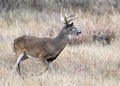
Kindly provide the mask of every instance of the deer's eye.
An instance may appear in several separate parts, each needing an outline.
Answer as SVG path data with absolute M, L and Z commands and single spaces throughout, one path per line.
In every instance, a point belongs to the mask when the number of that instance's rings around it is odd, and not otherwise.
M 69 27 L 68 30 L 71 31 L 75 28 L 72 27 Z
M 71 27 L 69 30 L 73 30 Z
M 76 29 L 72 27 L 70 29 L 71 31 L 75 31 Z
M 73 28 L 72 27 L 72 31 L 75 31 L 77 29 Z

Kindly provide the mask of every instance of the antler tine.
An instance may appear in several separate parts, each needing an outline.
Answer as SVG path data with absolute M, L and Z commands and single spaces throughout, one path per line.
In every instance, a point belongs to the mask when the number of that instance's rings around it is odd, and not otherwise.
M 78 17 L 78 15 L 74 17 L 72 16 L 74 15 L 71 15 L 73 18 L 68 21 L 68 23 L 72 21 Z
M 76 16 L 73 14 L 68 15 L 70 16 L 66 16 L 66 18 L 72 17 Z
M 68 15 L 68 11 L 66 10 L 65 9 L 66 15 L 65 14 L 66 19 L 66 23 L 68 23 L 72 21 L 78 17 L 78 15 L 75 16 L 73 13 Z M 70 19 L 69 20 L 69 18 L 70 18 Z
M 68 13 L 66 9 L 64 9 L 64 13 L 63 12 L 62 8 L 63 9 L 62 7 L 61 9 L 61 21 L 66 24 L 77 18 L 79 16 L 76 16 L 73 14 L 68 15 Z M 66 19 L 68 18 L 72 18 L 70 20 Z M 64 14 L 64 16 L 62 15 Z M 74 18 L 74 16 L 75 16 L 75 17 Z
M 61 21 L 64 22 L 63 14 L 62 11 L 62 7 L 61 9 Z
M 64 9 L 64 14 L 63 11 L 62 9 L 63 9 L 62 7 L 61 9 L 61 20 L 63 23 L 67 23 L 66 12 L 66 10 Z M 64 16 L 63 18 L 63 13 L 64 15 Z

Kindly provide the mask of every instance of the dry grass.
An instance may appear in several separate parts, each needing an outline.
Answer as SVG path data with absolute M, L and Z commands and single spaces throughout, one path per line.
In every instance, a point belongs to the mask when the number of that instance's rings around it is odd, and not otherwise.
M 50 35 L 48 35 L 53 29 L 53 34 L 51 35 L 56 35 L 56 34 L 61 28 L 63 26 L 57 13 L 51 13 L 45 12 L 45 11 L 41 13 L 34 11 L 24 11 L 22 12 L 18 10 L 5 14 L 3 11 L 0 15 L 0 86 L 81 86 L 120 86 L 120 42 L 119 38 L 120 34 L 120 25 L 119 27 L 120 21 L 120 15 L 116 13 L 113 15 L 105 15 L 100 17 L 94 16 L 92 16 L 88 14 L 82 14 L 80 11 L 76 13 L 79 14 L 79 18 L 74 22 L 78 26 L 82 27 L 83 34 L 84 33 L 89 33 L 86 31 L 91 31 L 95 29 L 105 29 L 109 28 L 112 30 L 114 30 L 118 39 L 115 41 L 110 45 L 103 46 L 100 44 L 89 43 L 83 44 L 76 46 L 67 46 L 60 55 L 53 63 L 53 68 L 51 72 L 47 72 L 41 75 L 37 74 L 44 69 L 44 66 L 40 62 L 29 60 L 27 60 L 21 63 L 22 78 L 13 73 L 15 72 L 12 69 L 14 62 L 14 53 L 12 47 L 13 42 L 14 38 L 15 38 L 24 34 L 33 35 L 41 37 L 46 37 Z

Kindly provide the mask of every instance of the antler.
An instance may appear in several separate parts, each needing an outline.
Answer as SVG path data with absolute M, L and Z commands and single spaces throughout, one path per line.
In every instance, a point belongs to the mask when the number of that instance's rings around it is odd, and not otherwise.
M 79 16 L 76 16 L 73 14 L 68 15 L 67 11 L 64 9 L 64 14 L 62 9 L 61 7 L 61 21 L 66 24 L 67 24 L 77 18 Z M 71 18 L 69 21 L 68 18 Z M 63 15 L 64 15 L 64 16 L 63 17 Z

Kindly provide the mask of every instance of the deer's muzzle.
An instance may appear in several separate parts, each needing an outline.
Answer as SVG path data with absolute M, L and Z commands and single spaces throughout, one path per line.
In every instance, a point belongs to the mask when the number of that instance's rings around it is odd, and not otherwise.
M 78 30 L 77 34 L 78 36 L 81 32 L 82 31 Z

